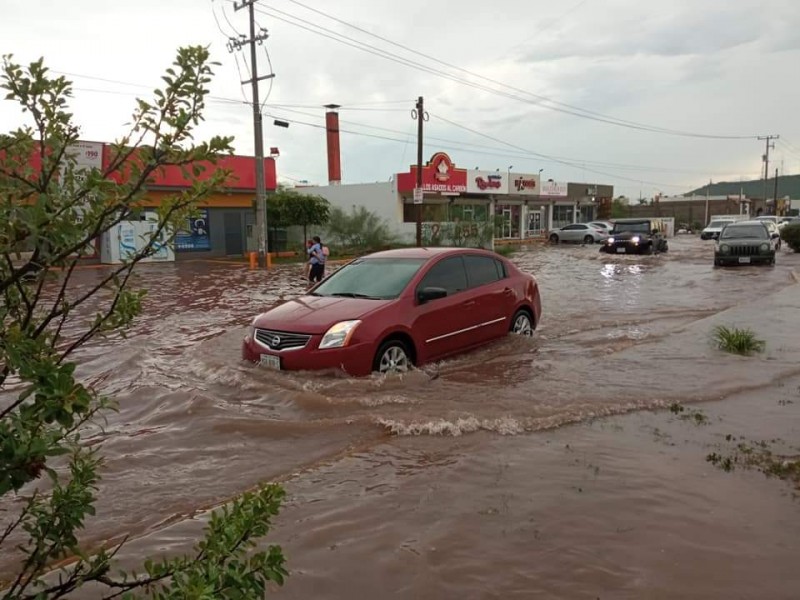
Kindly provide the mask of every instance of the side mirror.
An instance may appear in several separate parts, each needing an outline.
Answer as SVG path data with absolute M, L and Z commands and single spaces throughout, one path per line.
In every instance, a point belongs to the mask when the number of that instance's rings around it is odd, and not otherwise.
M 432 300 L 443 298 L 447 296 L 447 289 L 436 287 L 425 287 L 417 291 L 417 299 L 421 305 Z

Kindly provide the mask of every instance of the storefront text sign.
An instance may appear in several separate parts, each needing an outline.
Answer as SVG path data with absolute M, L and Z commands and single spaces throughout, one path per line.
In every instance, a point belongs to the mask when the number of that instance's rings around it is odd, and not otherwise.
M 567 197 L 568 184 L 565 182 L 560 182 L 548 180 L 541 183 L 540 195 L 547 197 Z
M 472 193 L 495 194 L 508 194 L 508 175 L 506 172 L 473 170 L 468 172 L 467 183 L 467 192 Z
M 512 174 L 510 184 L 510 194 L 521 195 L 540 195 L 540 180 L 539 175 L 529 174 Z
M 421 188 L 423 192 L 458 194 L 467 191 L 467 171 L 456 167 L 450 158 L 446 153 L 440 152 L 433 155 L 430 160 L 422 169 L 422 181 Z M 416 187 L 416 166 L 412 166 L 410 172 L 397 174 L 397 192 L 411 194 Z

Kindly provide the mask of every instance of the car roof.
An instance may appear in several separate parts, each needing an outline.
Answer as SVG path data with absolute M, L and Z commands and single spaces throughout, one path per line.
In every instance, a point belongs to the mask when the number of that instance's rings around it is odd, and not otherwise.
M 364 258 L 414 258 L 431 259 L 441 256 L 462 254 L 466 252 L 481 254 L 495 258 L 501 258 L 500 255 L 486 250 L 471 248 L 449 247 L 414 247 L 412 248 L 403 248 L 380 251 L 366 255 Z
M 759 220 L 749 220 L 747 221 L 734 221 L 730 222 L 727 226 L 729 227 L 734 226 L 750 226 L 757 225 L 764 226 L 763 222 Z
M 645 217 L 641 218 L 631 218 L 615 219 L 613 223 L 627 223 L 644 222 L 648 222 L 653 220 L 656 218 L 650 218 Z

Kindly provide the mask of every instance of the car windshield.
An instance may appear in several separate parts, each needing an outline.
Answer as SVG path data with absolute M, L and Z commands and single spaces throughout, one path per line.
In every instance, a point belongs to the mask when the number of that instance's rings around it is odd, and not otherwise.
M 732 225 L 725 228 L 721 234 L 720 239 L 768 239 L 767 229 L 761 225 Z
M 356 260 L 341 268 L 318 286 L 314 290 L 311 294 L 317 296 L 332 296 L 377 299 L 394 299 L 400 294 L 427 259 L 391 258 L 363 258 Z
M 614 224 L 614 228 L 612 233 L 630 232 L 637 233 L 650 233 L 651 230 L 650 221 L 640 221 L 642 222 L 618 223 L 620 222 Z

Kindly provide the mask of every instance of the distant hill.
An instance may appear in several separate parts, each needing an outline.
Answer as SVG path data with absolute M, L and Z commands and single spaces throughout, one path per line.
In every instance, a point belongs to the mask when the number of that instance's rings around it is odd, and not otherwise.
M 741 191 L 747 198 L 764 198 L 764 184 L 762 179 L 740 182 L 723 182 L 715 183 L 697 189 L 683 195 L 687 196 L 696 195 L 705 195 L 710 186 L 710 195 L 738 195 Z M 788 196 L 794 199 L 800 199 L 800 175 L 791 175 L 778 177 L 778 199 Z M 768 181 L 768 198 L 773 198 L 775 181 L 774 177 Z

